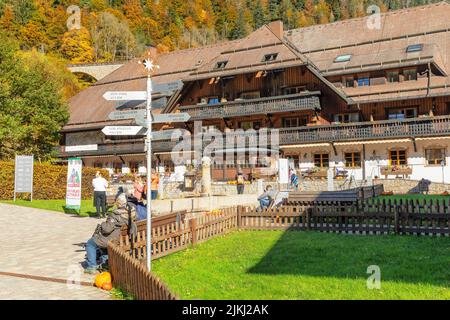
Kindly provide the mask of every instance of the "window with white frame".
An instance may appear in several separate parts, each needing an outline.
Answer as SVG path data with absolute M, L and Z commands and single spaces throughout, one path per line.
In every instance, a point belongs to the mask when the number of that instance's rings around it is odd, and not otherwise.
M 403 71 L 404 79 L 406 81 L 410 81 L 417 80 L 417 69 L 415 68 L 411 69 L 407 69 Z
M 309 121 L 309 117 L 307 116 L 298 116 L 300 117 L 295 117 L 283 118 L 283 127 L 286 128 L 291 128 L 303 126 L 307 125 L 307 124 Z
M 329 166 L 329 154 L 327 153 L 315 153 L 314 156 L 314 165 L 315 167 L 324 168 L 328 168 Z
M 361 166 L 361 153 L 359 152 L 346 152 L 344 153 L 345 167 L 350 168 L 360 168 Z
M 334 122 L 343 123 L 358 122 L 359 120 L 359 113 L 349 113 L 345 114 L 338 114 L 334 115 Z
M 429 165 L 446 165 L 445 149 L 443 148 L 427 148 L 425 150 L 426 164 Z

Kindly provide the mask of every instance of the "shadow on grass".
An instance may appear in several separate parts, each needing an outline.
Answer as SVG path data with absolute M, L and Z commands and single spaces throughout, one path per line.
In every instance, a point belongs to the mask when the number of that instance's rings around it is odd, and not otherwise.
M 380 267 L 382 281 L 399 281 L 409 283 L 426 283 L 446 287 L 450 287 L 450 238 L 441 238 L 406 236 L 373 236 L 334 234 L 327 234 L 315 232 L 286 231 L 277 242 L 258 263 L 248 270 L 249 273 L 270 275 L 285 274 L 341 278 L 366 279 L 370 276 L 367 272 L 368 266 L 375 265 Z
M 62 206 L 62 209 L 65 214 L 69 214 L 73 216 L 74 217 L 81 217 L 79 218 L 89 217 L 93 218 L 97 217 L 97 213 L 92 211 L 85 212 L 81 212 L 81 210 L 67 208 L 64 206 Z

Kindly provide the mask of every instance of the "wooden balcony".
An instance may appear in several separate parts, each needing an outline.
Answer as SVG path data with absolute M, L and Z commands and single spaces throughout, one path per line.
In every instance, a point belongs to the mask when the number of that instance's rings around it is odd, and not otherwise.
M 400 138 L 408 138 L 434 136 L 446 135 L 450 134 L 450 116 L 440 116 L 436 117 L 429 117 L 399 120 L 391 120 L 368 122 L 351 123 L 347 124 L 306 127 L 290 128 L 280 129 L 279 134 L 280 145 L 296 144 L 318 142 L 360 141 L 377 139 Z
M 285 128 L 279 129 L 279 142 L 280 146 L 286 145 L 315 143 L 319 142 L 362 141 L 381 139 L 404 138 L 426 137 L 450 135 L 450 116 L 439 116 L 399 120 L 392 120 L 320 126 L 289 128 Z M 143 140 L 138 142 L 117 143 L 100 144 L 97 151 L 89 151 L 65 152 L 64 146 L 58 148 L 59 157 L 65 158 L 71 156 L 143 154 L 145 149 Z M 176 141 L 154 141 L 152 144 L 153 152 L 170 152 L 178 142 Z M 246 136 L 247 144 L 251 140 L 257 144 L 259 132 L 254 136 L 247 132 L 247 135 L 242 133 L 242 131 L 236 131 L 234 135 L 242 138 Z M 206 134 L 202 140 L 203 147 L 206 147 L 212 140 Z M 272 139 L 270 132 L 266 137 L 269 144 Z M 277 146 L 269 146 L 273 149 Z
M 320 102 L 319 98 L 320 92 L 316 91 L 314 92 L 306 92 L 298 94 L 247 100 L 227 102 L 216 104 L 206 105 L 183 106 L 179 108 L 181 112 L 188 112 L 191 116 L 191 121 L 200 120 L 220 118 L 225 118 L 252 115 L 269 114 L 295 111 L 320 109 Z

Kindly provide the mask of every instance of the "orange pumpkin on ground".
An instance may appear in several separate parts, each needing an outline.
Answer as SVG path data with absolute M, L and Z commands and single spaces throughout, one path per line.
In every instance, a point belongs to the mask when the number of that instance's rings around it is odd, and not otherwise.
M 99 287 L 97 288 L 102 288 L 105 283 L 110 283 L 112 282 L 111 278 L 111 274 L 108 272 L 103 272 L 96 276 L 95 281 L 95 286 Z
M 102 289 L 108 291 L 110 291 L 112 288 L 112 284 L 111 282 L 107 282 L 103 284 Z

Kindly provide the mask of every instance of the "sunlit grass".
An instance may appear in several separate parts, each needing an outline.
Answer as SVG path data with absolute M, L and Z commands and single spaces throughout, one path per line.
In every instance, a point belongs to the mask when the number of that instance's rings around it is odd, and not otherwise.
M 27 207 L 36 208 L 47 210 L 60 212 L 65 213 L 75 213 L 81 216 L 92 216 L 96 214 L 96 210 L 93 204 L 93 200 L 92 199 L 88 200 L 81 200 L 81 208 L 79 212 L 75 212 L 74 210 L 69 210 L 65 209 L 66 201 L 64 200 L 33 200 L 32 202 L 25 200 L 16 200 L 15 202 L 11 200 L 7 201 L 0 201 L 3 203 L 13 204 L 15 205 Z
M 153 264 L 153 271 L 176 293 L 183 299 L 450 299 L 450 238 L 441 238 L 406 236 L 363 236 L 309 232 L 253 231 L 238 231 L 226 236 L 214 239 L 190 249 L 156 260 Z M 371 290 L 367 288 L 367 267 L 375 264 L 381 268 L 381 290 Z

